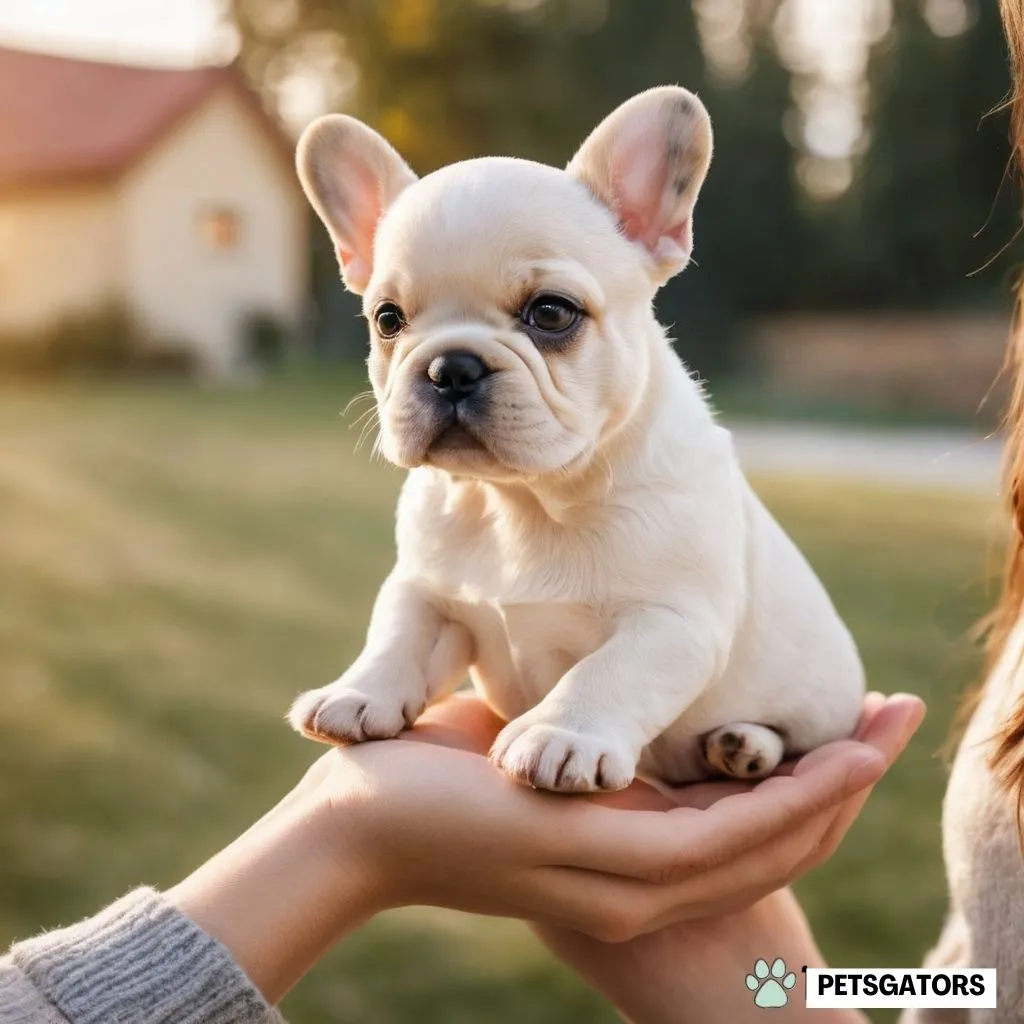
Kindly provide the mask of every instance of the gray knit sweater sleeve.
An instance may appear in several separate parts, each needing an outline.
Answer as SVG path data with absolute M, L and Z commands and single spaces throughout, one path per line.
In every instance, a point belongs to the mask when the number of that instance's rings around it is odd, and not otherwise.
M 119 900 L 98 915 L 74 925 L 15 944 L 7 957 L 0 958 L 0 1024 L 284 1024 L 279 1014 L 270 1008 L 224 947 L 152 889 L 139 889 Z

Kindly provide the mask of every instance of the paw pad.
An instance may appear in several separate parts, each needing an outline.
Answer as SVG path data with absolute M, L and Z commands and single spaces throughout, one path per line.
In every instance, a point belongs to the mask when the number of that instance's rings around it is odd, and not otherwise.
M 787 972 L 785 961 L 781 958 L 776 958 L 770 967 L 764 959 L 758 959 L 755 965 L 753 974 L 746 975 L 745 980 L 746 987 L 755 994 L 754 1001 L 755 1005 L 762 1008 L 778 1008 L 786 1006 L 789 1000 L 788 991 L 796 985 L 796 975 L 792 972 Z

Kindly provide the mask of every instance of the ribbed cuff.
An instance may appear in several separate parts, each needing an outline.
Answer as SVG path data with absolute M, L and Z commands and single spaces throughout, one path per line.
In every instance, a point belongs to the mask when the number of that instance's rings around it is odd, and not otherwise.
M 280 1015 L 268 1005 L 224 947 L 152 889 L 141 888 L 120 899 L 98 915 L 76 924 L 17 944 L 11 949 L 12 960 L 72 1024 L 283 1024 Z
M 0 1020 L 7 1024 L 68 1024 L 67 1019 L 39 991 L 29 980 L 22 971 L 5 959 L 0 959 Z

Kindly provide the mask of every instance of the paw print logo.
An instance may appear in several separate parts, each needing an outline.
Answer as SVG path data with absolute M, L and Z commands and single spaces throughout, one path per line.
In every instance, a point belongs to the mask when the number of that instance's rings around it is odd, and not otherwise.
M 770 967 L 764 959 L 758 959 L 755 965 L 753 974 L 746 975 L 745 980 L 746 987 L 755 994 L 754 1001 L 755 1005 L 762 1008 L 780 1008 L 786 1006 L 789 1000 L 788 992 L 796 985 L 796 975 L 792 972 L 788 972 L 783 958 L 776 958 Z

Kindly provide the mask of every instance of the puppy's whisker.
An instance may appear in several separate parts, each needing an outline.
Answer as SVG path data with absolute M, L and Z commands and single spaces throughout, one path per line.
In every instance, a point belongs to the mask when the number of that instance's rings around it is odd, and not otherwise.
M 380 436 L 379 431 L 375 433 L 368 431 L 361 435 L 355 447 L 354 451 L 357 453 L 361 450 L 367 438 L 372 436 L 373 440 L 371 450 L 371 457 L 378 447 Z
M 364 424 L 362 428 L 354 450 L 358 452 L 361 448 L 367 437 L 376 431 L 379 438 L 380 421 L 378 416 L 374 415 L 369 418 Z M 372 411 L 376 414 L 376 408 Z
M 376 406 L 372 406 L 366 410 L 349 425 L 349 430 L 365 424 L 367 420 L 375 418 L 378 412 Z
M 344 409 L 341 413 L 342 417 L 346 417 L 353 406 L 362 401 L 373 401 L 375 396 L 372 390 L 365 390 L 354 395 L 346 405 Z

